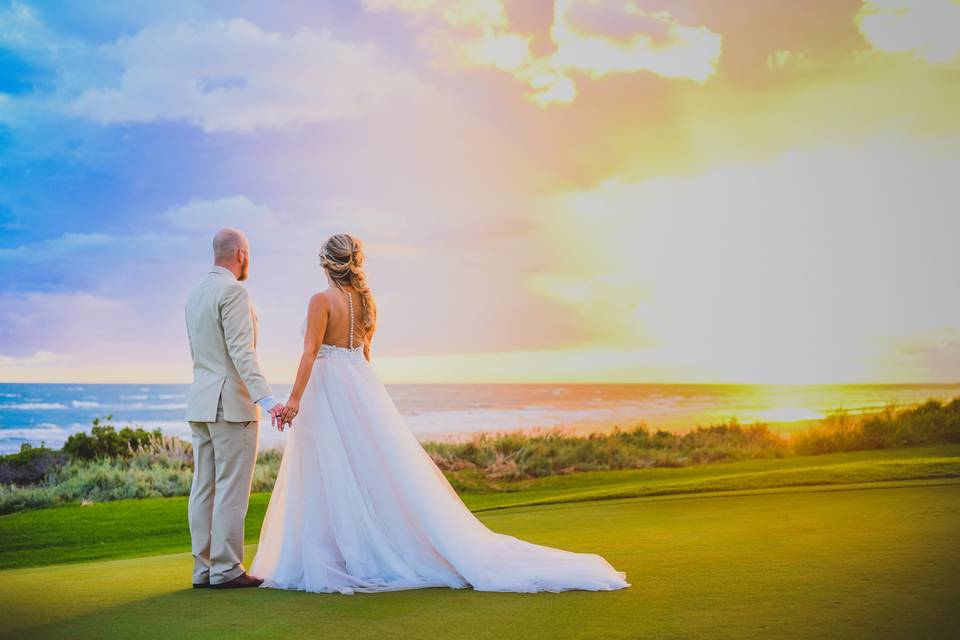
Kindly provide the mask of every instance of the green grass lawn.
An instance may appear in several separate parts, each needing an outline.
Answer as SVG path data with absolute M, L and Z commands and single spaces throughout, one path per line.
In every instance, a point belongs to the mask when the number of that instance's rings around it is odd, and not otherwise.
M 583 474 L 540 479 L 515 492 L 464 496 L 481 519 L 494 530 L 569 550 L 600 553 L 626 574 L 633 587 L 615 592 L 567 592 L 559 594 L 508 594 L 438 589 L 347 596 L 262 590 L 216 592 L 191 590 L 184 499 L 145 500 L 40 510 L 0 517 L 0 557 L 5 567 L 26 567 L 0 571 L 0 635 L 23 638 L 225 638 L 578 638 L 951 638 L 960 624 L 960 476 L 960 445 L 720 464 L 697 467 Z M 254 541 L 267 497 L 254 495 L 247 536 Z M 32 565 L 112 556 L 124 558 L 53 566 Z
M 371 595 L 310 594 L 265 590 L 214 592 L 189 590 L 191 559 L 186 553 L 0 572 L 3 633 L 22 638 L 407 638 L 704 638 L 950 638 L 960 623 L 957 538 L 960 533 L 960 482 L 938 486 L 872 485 L 883 489 L 811 490 L 743 495 L 678 496 L 562 504 L 482 512 L 481 517 L 490 528 L 537 542 L 579 551 L 599 552 L 627 574 L 633 587 L 615 592 L 569 592 L 558 594 L 508 594 L 432 589 Z

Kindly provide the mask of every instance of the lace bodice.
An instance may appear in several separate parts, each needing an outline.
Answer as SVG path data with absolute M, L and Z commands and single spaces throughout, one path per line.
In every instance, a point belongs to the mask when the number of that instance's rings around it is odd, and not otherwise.
M 318 358 L 363 358 L 363 347 L 361 346 L 350 348 L 327 344 L 322 344 L 318 353 Z

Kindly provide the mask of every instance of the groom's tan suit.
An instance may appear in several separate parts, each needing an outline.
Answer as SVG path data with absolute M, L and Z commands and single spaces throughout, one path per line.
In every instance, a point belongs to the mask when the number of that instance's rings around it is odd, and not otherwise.
M 186 323 L 193 363 L 193 381 L 187 400 L 187 419 L 191 425 L 195 467 L 188 512 L 195 563 L 193 582 L 217 584 L 230 581 L 244 572 L 242 564 L 244 523 L 257 452 L 260 409 L 254 401 L 273 396 L 259 366 L 256 353 L 257 320 L 247 291 L 230 270 L 215 265 L 193 291 L 186 304 Z

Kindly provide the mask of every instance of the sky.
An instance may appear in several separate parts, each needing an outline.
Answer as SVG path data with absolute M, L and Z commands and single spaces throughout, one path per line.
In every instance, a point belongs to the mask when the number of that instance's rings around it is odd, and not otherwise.
M 796 384 L 959 381 L 960 353 L 960 3 L 952 0 L 441 0 L 129 2 L 0 1 L 0 381 L 190 382 L 190 362 L 182 312 L 187 294 L 208 269 L 212 234 L 223 225 L 245 229 L 252 243 L 250 290 L 261 326 L 260 361 L 271 382 L 291 382 L 301 350 L 300 328 L 309 296 L 327 286 L 316 253 L 326 236 L 348 231 L 365 241 L 368 276 L 381 313 L 372 357 L 387 382 L 672 382 Z

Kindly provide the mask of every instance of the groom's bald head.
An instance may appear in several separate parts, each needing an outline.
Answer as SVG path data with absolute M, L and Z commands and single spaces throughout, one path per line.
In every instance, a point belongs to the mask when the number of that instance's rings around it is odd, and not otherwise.
M 228 259 L 233 256 L 238 249 L 249 249 L 249 244 L 244 234 L 238 230 L 231 228 L 224 228 L 217 232 L 213 239 L 213 248 L 215 260 Z
M 231 228 L 224 228 L 216 233 L 213 239 L 214 264 L 230 269 L 237 276 L 238 280 L 245 280 L 248 274 L 250 249 L 248 240 L 241 231 Z

